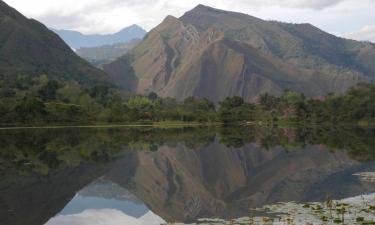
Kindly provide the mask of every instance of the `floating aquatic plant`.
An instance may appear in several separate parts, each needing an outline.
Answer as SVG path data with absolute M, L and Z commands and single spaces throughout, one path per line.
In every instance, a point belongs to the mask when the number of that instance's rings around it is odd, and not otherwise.
M 293 202 L 273 204 L 255 210 L 267 213 L 271 216 L 254 217 L 253 214 L 249 217 L 240 218 L 228 221 L 220 219 L 201 219 L 190 225 L 323 225 L 345 224 L 349 225 L 375 225 L 375 193 L 341 200 L 331 200 L 321 203 L 317 202 L 301 204 Z M 181 222 L 181 224 L 175 223 L 177 225 L 183 225 Z
M 361 181 L 371 182 L 375 182 L 375 172 L 360 172 L 362 173 L 357 173 L 352 175 L 359 177 L 359 179 L 363 180 Z

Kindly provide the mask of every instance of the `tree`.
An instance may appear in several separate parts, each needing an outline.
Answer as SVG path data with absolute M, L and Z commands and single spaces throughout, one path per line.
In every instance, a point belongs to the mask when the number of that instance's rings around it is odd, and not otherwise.
M 141 96 L 137 96 L 129 99 L 126 103 L 126 105 L 130 108 L 136 109 L 142 111 L 149 111 L 153 109 L 156 105 L 157 103 L 153 101 L 152 102 L 149 98 Z
M 16 116 L 17 116 L 16 121 L 20 121 L 25 122 L 34 121 L 46 115 L 47 114 L 45 106 L 43 102 L 36 98 L 31 96 L 32 97 L 27 97 L 23 98 L 15 108 Z
M 54 100 L 56 99 L 56 95 L 57 91 L 58 90 L 60 86 L 58 82 L 54 80 L 49 80 L 45 85 L 41 87 L 41 88 L 38 92 L 39 97 L 43 100 L 45 101 Z
M 220 103 L 220 107 L 224 109 L 230 109 L 242 106 L 244 103 L 244 102 L 243 98 L 238 96 L 233 96 L 235 97 L 227 97 L 224 101 Z
M 255 107 L 254 105 L 249 103 L 245 103 L 243 99 L 240 97 L 236 96 L 234 97 L 227 97 L 224 101 L 220 103 L 219 113 L 219 117 L 222 122 L 226 123 L 239 122 L 246 121 L 250 121 L 254 120 L 254 111 Z
M 59 89 L 57 93 L 58 97 L 58 98 L 67 103 L 69 103 L 78 104 L 79 102 L 80 95 L 84 92 L 83 91 L 81 87 L 78 83 L 79 82 L 70 81 L 72 82 L 67 82 L 63 87 Z
M 150 94 L 149 92 L 148 98 L 153 101 L 157 100 L 159 98 L 157 94 L 155 92 L 151 92 Z

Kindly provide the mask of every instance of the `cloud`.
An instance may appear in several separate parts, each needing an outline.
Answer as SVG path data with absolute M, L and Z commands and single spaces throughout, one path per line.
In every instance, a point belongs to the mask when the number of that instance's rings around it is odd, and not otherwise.
M 226 10 L 237 11 L 253 15 L 265 19 L 299 23 L 308 22 L 330 32 L 339 33 L 346 33 L 354 31 L 375 20 L 375 1 L 371 0 L 229 0 L 118 0 L 32 0 L 4 0 L 9 4 L 17 9 L 27 16 L 38 20 L 53 28 L 78 30 L 84 33 L 99 33 L 103 34 L 116 32 L 126 26 L 137 24 L 148 30 L 152 28 L 162 21 L 168 15 L 172 15 L 178 17 L 187 11 L 199 4 L 203 4 Z
M 339 3 L 347 1 L 348 0 L 281 0 L 283 1 L 278 1 L 280 5 L 281 6 L 285 6 L 299 8 L 309 8 L 317 10 L 323 9 L 327 7 L 333 6 L 339 4 Z
M 262 7 L 277 6 L 289 8 L 299 8 L 308 9 L 321 10 L 328 7 L 337 5 L 338 4 L 342 2 L 351 1 L 353 0 L 241 0 L 243 1 L 239 1 L 244 7 L 247 3 L 247 5 L 251 5 L 257 7 Z
M 343 35 L 346 37 L 357 40 L 368 41 L 375 42 L 375 24 L 371 25 L 367 25 L 363 27 L 359 30 L 354 32 L 351 32 Z

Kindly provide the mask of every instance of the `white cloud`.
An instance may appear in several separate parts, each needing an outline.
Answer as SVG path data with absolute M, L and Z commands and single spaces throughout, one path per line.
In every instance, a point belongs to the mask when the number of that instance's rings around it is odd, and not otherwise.
M 324 8 L 336 5 L 347 0 L 283 0 L 279 1 L 273 1 L 274 3 L 279 2 L 279 5 L 282 6 L 286 6 L 298 8 L 305 8 L 320 9 L 324 9 Z
M 300 23 L 307 22 L 311 23 L 329 32 L 342 34 L 352 32 L 359 29 L 367 24 L 371 24 L 375 19 L 375 1 L 371 0 L 229 0 L 112 0 L 5 0 L 9 4 L 28 16 L 36 19 L 53 28 L 78 30 L 84 33 L 112 33 L 117 31 L 128 25 L 137 24 L 149 30 L 158 24 L 168 15 L 173 15 L 178 17 L 198 4 L 203 4 L 226 10 L 237 11 L 253 15 L 265 19 L 275 20 Z
M 354 32 L 348 33 L 345 35 L 343 36 L 345 36 L 352 39 L 358 40 L 375 42 L 375 24 L 371 25 L 367 25 L 363 27 L 359 30 Z

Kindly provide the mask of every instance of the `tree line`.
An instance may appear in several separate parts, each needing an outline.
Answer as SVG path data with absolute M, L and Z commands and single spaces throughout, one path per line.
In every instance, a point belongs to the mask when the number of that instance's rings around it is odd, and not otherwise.
M 310 124 L 333 123 L 373 123 L 375 115 L 375 84 L 360 84 L 350 89 L 346 94 L 340 95 L 329 94 L 318 98 L 312 99 L 307 98 L 301 94 L 285 90 L 283 95 L 278 97 L 265 94 L 261 95 L 251 103 L 238 96 L 228 97 L 218 104 L 213 103 L 206 99 L 188 98 L 183 101 L 178 101 L 172 98 L 161 98 L 153 92 L 146 96 L 126 96 L 115 89 L 104 85 L 99 85 L 89 88 L 83 87 L 73 80 L 68 82 L 49 79 L 46 75 L 33 77 L 19 76 L 11 80 L 3 81 L 0 85 L 0 124 L 5 125 L 47 125 L 88 124 L 111 123 L 150 123 L 164 121 L 175 121 L 209 123 L 223 123 L 227 124 L 240 123 L 263 123 L 268 124 L 285 123 L 306 123 Z

